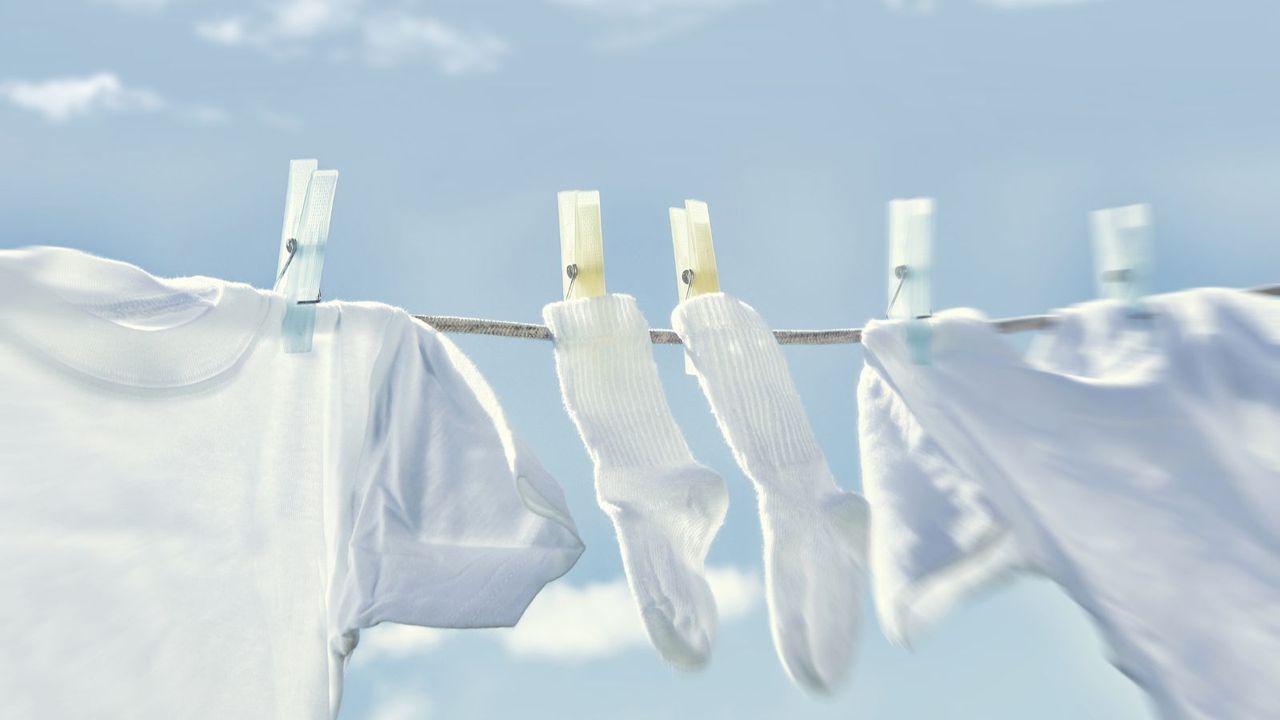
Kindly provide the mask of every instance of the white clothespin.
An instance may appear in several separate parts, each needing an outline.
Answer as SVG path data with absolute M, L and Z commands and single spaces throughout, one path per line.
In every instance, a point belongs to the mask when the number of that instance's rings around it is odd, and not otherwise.
M 599 191 L 559 191 L 558 197 L 561 250 L 561 269 L 564 300 L 605 295 L 604 261 Z
M 289 301 L 282 325 L 285 353 L 305 353 L 311 351 L 315 324 L 315 306 L 320 300 L 320 286 L 338 174 L 335 170 L 318 170 L 318 160 L 291 160 L 275 288 Z
M 1146 283 L 1150 270 L 1153 252 L 1151 207 L 1147 203 L 1094 211 L 1091 216 L 1096 271 L 1099 295 L 1105 298 L 1118 300 L 1129 306 L 1135 316 L 1145 315 L 1140 302 L 1146 291 Z
M 887 317 L 906 320 L 907 341 L 915 363 L 921 365 L 929 364 L 931 352 L 929 326 L 925 319 L 931 315 L 931 275 L 934 222 L 934 202 L 932 198 L 894 199 L 888 205 L 889 240 L 888 291 Z
M 678 302 L 682 303 L 696 296 L 720 291 L 719 280 L 708 206 L 704 201 L 686 200 L 684 208 L 668 208 L 673 244 Z M 690 359 L 686 353 L 686 372 L 691 375 L 695 372 Z

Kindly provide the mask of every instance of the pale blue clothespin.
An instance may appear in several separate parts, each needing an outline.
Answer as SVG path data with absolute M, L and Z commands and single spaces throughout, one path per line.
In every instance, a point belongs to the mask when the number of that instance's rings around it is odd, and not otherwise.
M 1147 290 L 1147 280 L 1150 272 L 1153 252 L 1151 206 L 1144 204 L 1093 211 L 1091 221 L 1098 288 L 1100 297 L 1119 301 L 1127 305 L 1133 317 L 1148 317 L 1141 301 Z
M 286 353 L 305 353 L 311 351 L 315 324 L 315 305 L 321 301 L 320 286 L 338 173 L 334 170 L 318 170 L 318 160 L 291 160 L 275 288 L 289 301 L 282 324 L 284 348 Z
M 919 365 L 930 364 L 931 348 L 930 327 L 926 320 L 931 314 L 930 294 L 934 216 L 934 203 L 931 198 L 893 199 L 888 205 L 889 243 L 888 286 L 888 304 L 886 313 L 889 318 L 905 320 L 907 343 L 914 362 Z

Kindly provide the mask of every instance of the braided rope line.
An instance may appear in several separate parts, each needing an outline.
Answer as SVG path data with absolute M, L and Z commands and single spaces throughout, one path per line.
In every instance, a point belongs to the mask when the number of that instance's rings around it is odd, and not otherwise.
M 451 316 L 415 315 L 414 318 L 442 332 L 546 340 L 554 339 L 546 325 L 508 321 Z M 832 345 L 861 343 L 862 328 L 799 330 L 777 330 L 773 332 L 779 343 L 785 345 Z M 1000 333 L 1013 333 L 1050 328 L 1056 321 L 1055 316 L 1044 314 L 992 320 L 991 325 Z M 682 344 L 678 335 L 671 329 L 650 329 L 650 339 L 655 344 Z M 1247 288 L 1245 292 L 1280 296 L 1280 284 Z

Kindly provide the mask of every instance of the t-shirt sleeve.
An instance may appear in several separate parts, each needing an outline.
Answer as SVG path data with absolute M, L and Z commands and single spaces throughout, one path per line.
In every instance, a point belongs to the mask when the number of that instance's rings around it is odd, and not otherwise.
M 403 315 L 391 321 L 382 353 L 374 367 L 366 432 L 351 486 L 349 539 L 338 552 L 346 551 L 335 620 L 339 633 L 387 622 L 446 628 L 513 626 L 540 589 L 572 568 L 583 548 L 559 487 L 507 425 L 494 394 L 468 358 L 443 336 Z
M 871 508 L 870 561 L 874 604 L 886 637 L 900 645 L 909 645 L 914 636 L 937 620 L 960 601 L 1016 567 L 1020 561 L 1011 534 L 978 485 L 957 467 L 943 449 L 926 433 L 894 387 L 870 363 L 863 369 L 858 388 L 859 432 L 863 490 Z

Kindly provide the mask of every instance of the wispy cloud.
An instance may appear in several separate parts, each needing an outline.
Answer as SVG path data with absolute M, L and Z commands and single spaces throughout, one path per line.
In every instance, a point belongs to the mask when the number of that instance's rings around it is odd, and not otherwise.
M 360 18 L 363 4 L 357 0 L 279 0 L 267 6 L 263 12 L 252 14 L 236 14 L 203 20 L 196 24 L 195 31 L 198 36 L 208 41 L 225 46 L 251 46 L 282 49 L 297 48 L 314 39 L 329 35 L 340 35 L 350 30 Z
M 428 697 L 422 692 L 401 687 L 395 689 L 383 688 L 379 694 L 378 698 L 366 717 L 370 720 L 426 720 L 431 717 L 433 705 Z
M 253 38 L 243 17 L 233 16 L 199 22 L 195 27 L 195 33 L 201 38 L 213 43 L 226 46 L 235 46 L 249 43 Z
M 402 658 L 430 653 L 459 634 L 484 634 L 501 644 L 511 656 L 541 658 L 564 662 L 578 662 L 612 656 L 631 649 L 648 646 L 647 635 L 624 578 L 578 586 L 562 581 L 551 584 L 538 595 L 515 628 L 489 631 L 453 631 L 384 624 L 363 632 L 353 661 L 360 664 L 378 660 Z M 732 567 L 709 567 L 707 577 L 716 598 L 720 623 L 727 624 L 747 616 L 761 605 L 762 587 L 758 573 Z
M 40 81 L 12 80 L 0 84 L 0 96 L 13 106 L 42 115 L 47 120 L 54 123 L 65 123 L 73 119 L 103 113 L 125 113 L 154 112 L 167 106 L 165 100 L 151 90 L 127 87 L 115 73 L 99 72 L 81 77 L 59 77 Z
M 333 32 L 339 32 L 350 26 L 360 15 L 364 3 L 359 0 L 283 0 L 272 5 L 269 11 L 271 18 L 271 29 L 274 34 L 284 39 L 306 39 Z
M 430 628 L 384 623 L 361 633 L 358 649 L 354 656 L 354 662 L 362 663 L 383 659 L 394 659 L 424 654 L 433 650 L 448 638 L 450 631 Z
M 568 661 L 580 661 L 611 656 L 632 648 L 646 646 L 649 641 L 624 579 L 619 578 L 611 582 L 595 583 L 579 587 L 563 583 L 551 584 L 539 595 L 516 627 L 498 636 L 511 655 L 537 657 Z M 708 578 L 716 597 L 721 622 L 731 622 L 749 613 L 759 605 L 762 585 L 755 574 L 731 567 L 708 569 Z
M 229 47 L 246 46 L 282 55 L 307 51 L 322 38 L 343 57 L 353 53 L 373 66 L 386 67 L 420 59 L 432 62 L 445 74 L 456 75 L 497 70 L 510 48 L 504 40 L 484 30 L 465 30 L 434 16 L 399 10 L 380 10 L 361 0 L 277 0 L 260 14 L 239 14 L 206 19 L 195 26 L 196 35 L 211 43 Z
M 126 85 L 114 72 L 103 71 L 83 76 L 56 77 L 38 81 L 24 80 L 11 80 L 0 83 L 0 99 L 18 108 L 38 114 L 50 123 L 63 124 L 78 119 L 107 114 L 131 114 L 165 112 L 181 119 L 202 124 L 218 124 L 230 119 L 225 110 L 206 104 L 173 103 L 153 90 Z
M 740 619 L 753 612 L 760 606 L 763 596 L 763 584 L 758 572 L 727 566 L 709 568 L 707 577 L 717 602 L 717 610 L 721 620 L 731 622 Z
M 375 65 L 393 65 L 422 56 L 430 57 L 446 74 L 457 75 L 471 72 L 496 70 L 510 49 L 502 39 L 484 32 L 468 33 L 431 17 L 416 16 L 401 12 L 379 14 L 366 20 L 363 29 L 365 50 L 368 60 Z
M 196 24 L 195 31 L 198 36 L 211 42 L 227 46 L 248 45 L 263 46 L 304 42 L 328 34 L 340 33 L 350 28 L 360 16 L 364 3 L 360 0 L 277 0 L 266 6 L 262 12 L 250 14 L 234 14 L 204 20 Z
M 620 578 L 613 581 L 576 586 L 565 584 L 554 584 L 544 589 L 517 626 L 501 635 L 501 640 L 511 654 L 519 656 L 536 656 L 578 660 L 612 655 L 627 648 L 641 646 L 646 642 L 645 632 L 625 581 Z

